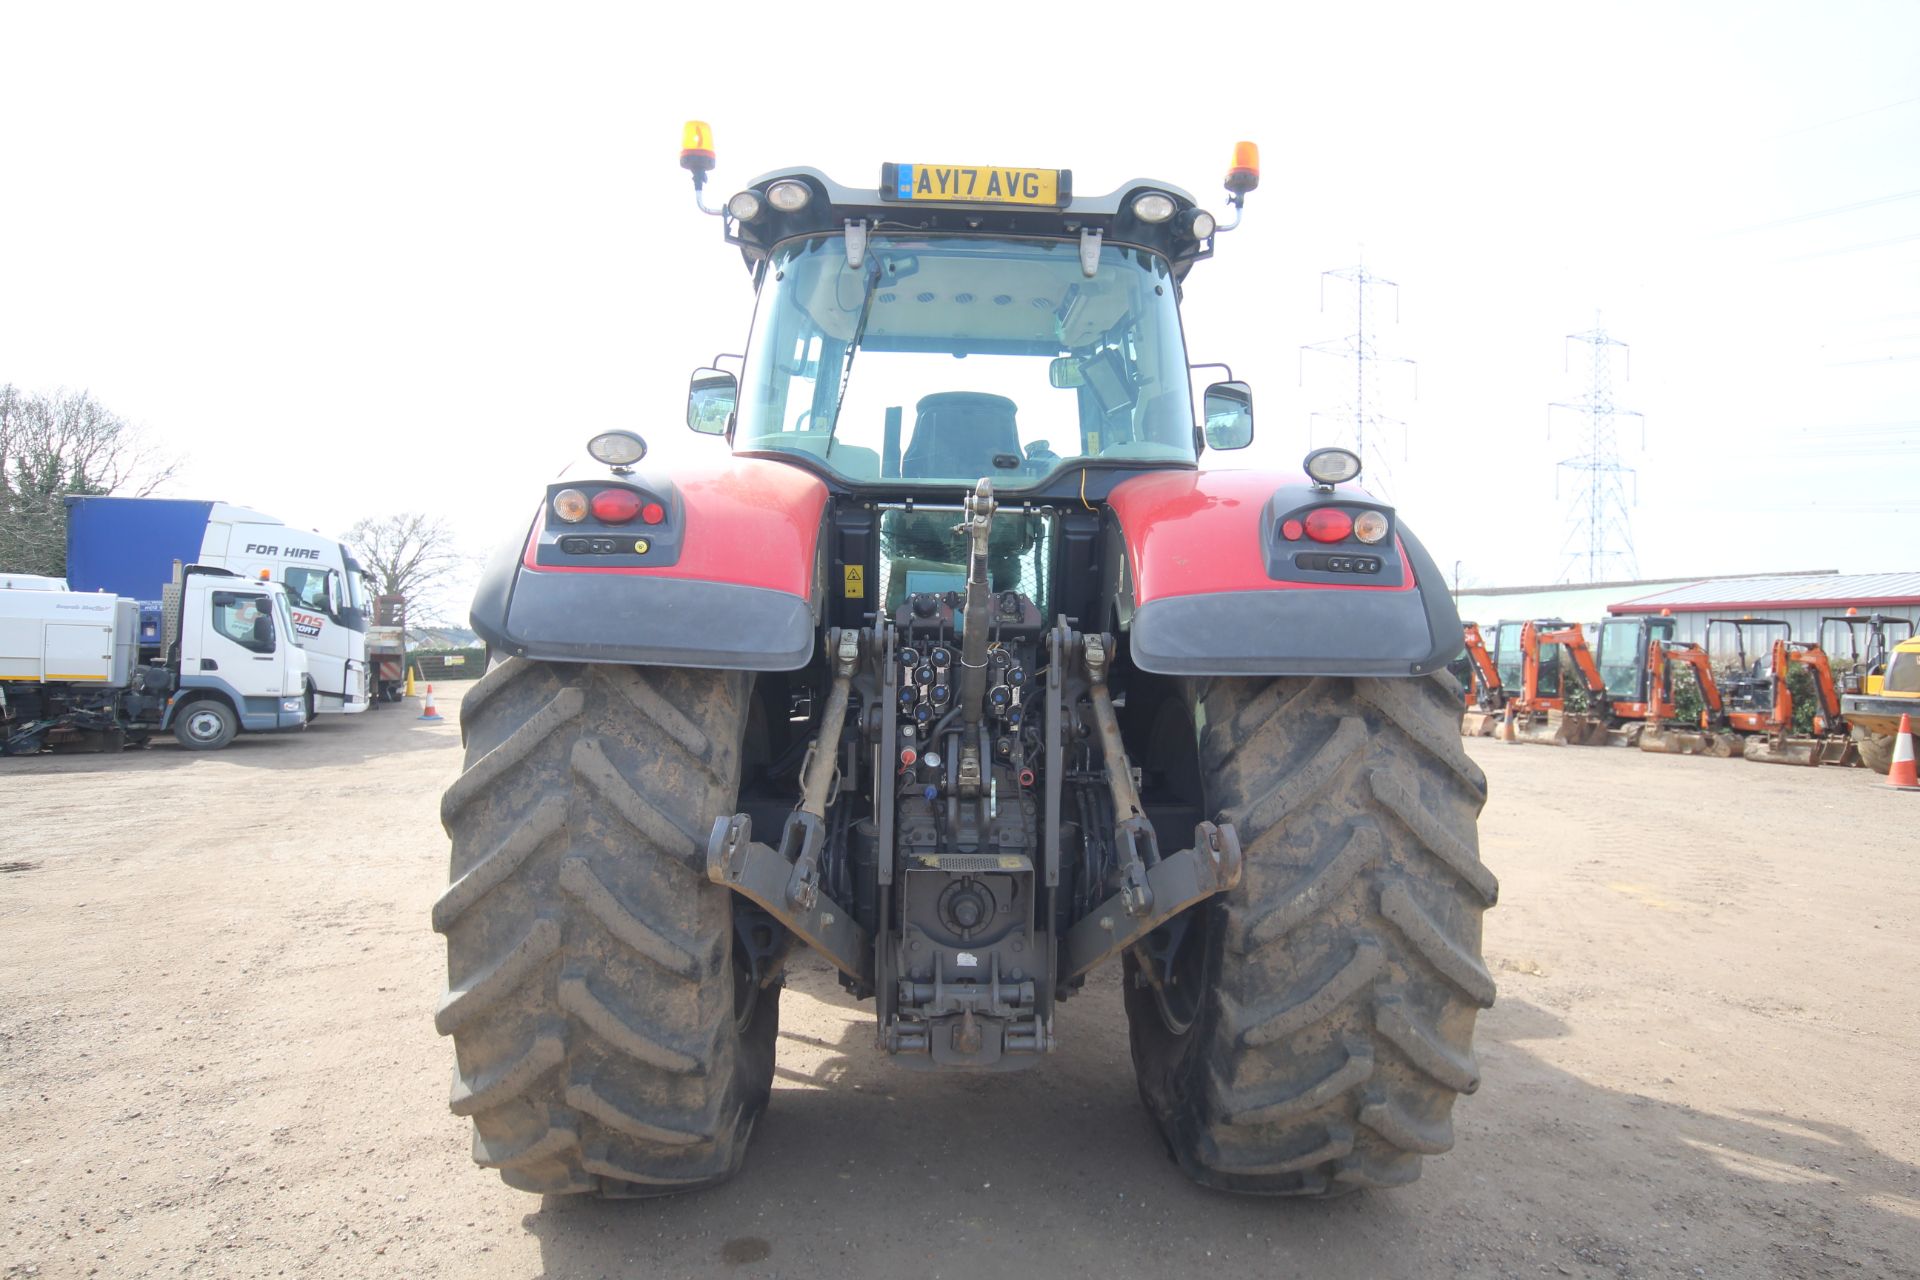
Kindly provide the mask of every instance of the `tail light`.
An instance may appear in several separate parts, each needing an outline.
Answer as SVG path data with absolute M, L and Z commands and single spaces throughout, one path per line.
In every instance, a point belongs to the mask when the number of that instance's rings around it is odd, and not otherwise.
M 596 519 L 609 524 L 622 524 L 630 521 L 641 512 L 642 503 L 639 495 L 630 490 L 622 488 L 607 488 L 599 491 L 591 498 L 591 510 Z
M 1304 531 L 1309 538 L 1322 543 L 1330 543 L 1342 541 L 1349 537 L 1353 528 L 1353 519 L 1346 512 L 1337 508 L 1325 507 L 1313 510 L 1306 515 L 1303 522 Z

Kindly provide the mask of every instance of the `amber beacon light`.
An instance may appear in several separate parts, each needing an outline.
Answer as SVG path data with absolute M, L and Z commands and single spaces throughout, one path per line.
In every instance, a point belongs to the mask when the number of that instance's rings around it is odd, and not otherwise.
M 1257 144 L 1245 140 L 1235 144 L 1233 162 L 1225 181 L 1226 188 L 1236 195 L 1242 195 L 1257 188 L 1259 181 L 1259 150 Z
M 712 170 L 716 163 L 712 129 L 705 121 L 687 121 L 683 128 L 680 165 L 694 174 L 696 184 L 703 183 L 705 174 Z

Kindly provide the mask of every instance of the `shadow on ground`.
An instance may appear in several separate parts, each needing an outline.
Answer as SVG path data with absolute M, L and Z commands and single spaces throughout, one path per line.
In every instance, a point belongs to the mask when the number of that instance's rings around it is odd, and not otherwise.
M 740 1178 L 714 1192 L 627 1203 L 551 1197 L 524 1218 L 552 1278 L 631 1274 L 636 1268 L 760 1276 L 1188 1275 L 1231 1276 L 1641 1275 L 1916 1276 L 1920 1169 L 1876 1151 L 1861 1135 L 1798 1117 L 1758 1112 L 1713 1114 L 1590 1083 L 1551 1065 L 1549 1044 L 1567 1031 L 1551 1012 L 1510 997 L 1482 1019 L 1483 1089 L 1455 1112 L 1460 1145 L 1411 1187 L 1326 1202 L 1268 1201 L 1212 1193 L 1189 1184 L 1167 1157 L 1135 1096 L 1115 978 L 1062 1008 L 1062 1051 L 1030 1072 L 977 1076 L 920 1075 L 886 1063 L 873 1048 L 870 1007 L 845 999 L 826 973 L 803 972 L 787 991 L 776 1092 Z
M 183 747 L 169 735 L 157 735 L 147 745 L 114 752 L 64 754 L 53 752 L 0 758 L 0 775 L 64 775 L 109 772 L 121 773 L 160 772 L 191 767 L 195 762 L 214 761 L 246 769 L 297 770 L 322 765 L 357 763 L 398 752 L 441 749 L 457 744 L 457 739 L 433 730 L 457 725 L 457 710 L 442 698 L 441 722 L 421 722 L 416 703 L 385 707 L 351 715 L 324 715 L 302 729 L 263 733 L 241 733 L 226 747 L 210 752 Z

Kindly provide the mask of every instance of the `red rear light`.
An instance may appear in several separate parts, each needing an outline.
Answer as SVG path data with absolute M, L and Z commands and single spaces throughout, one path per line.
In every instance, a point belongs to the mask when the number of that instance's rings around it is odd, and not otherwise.
M 1319 508 L 1308 513 L 1304 521 L 1304 530 L 1307 536 L 1318 542 L 1327 543 L 1342 541 L 1350 536 L 1353 524 L 1352 519 L 1346 512 L 1336 508 Z
M 641 511 L 641 500 L 637 494 L 627 489 L 609 488 L 596 493 L 591 500 L 591 509 L 594 516 L 603 523 L 618 524 L 629 522 Z
M 1288 519 L 1281 525 L 1281 535 L 1285 540 L 1298 541 L 1303 535 L 1303 527 L 1301 521 L 1294 519 Z
M 665 517 L 665 511 L 661 504 L 650 502 L 640 509 L 639 513 L 643 522 L 649 525 L 657 525 L 663 522 Z

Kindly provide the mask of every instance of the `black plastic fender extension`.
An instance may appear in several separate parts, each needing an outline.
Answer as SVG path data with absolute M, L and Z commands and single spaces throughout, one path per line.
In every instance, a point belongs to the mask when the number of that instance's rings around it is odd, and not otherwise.
M 1134 608 L 1129 635 L 1131 661 L 1145 671 L 1168 676 L 1313 675 L 1360 677 L 1406 677 L 1427 675 L 1442 668 L 1460 652 L 1462 631 L 1457 612 L 1437 565 L 1410 530 L 1402 524 L 1397 531 L 1416 581 L 1411 591 L 1317 590 L 1308 587 L 1201 594 L 1160 598 Z

